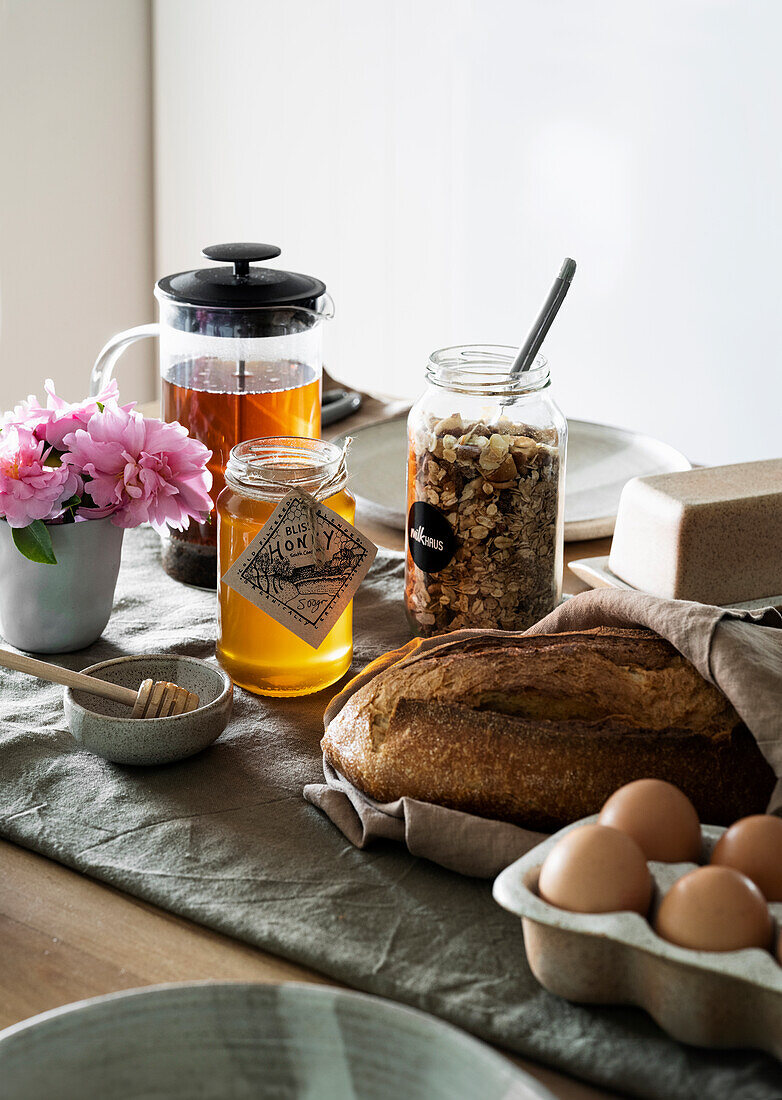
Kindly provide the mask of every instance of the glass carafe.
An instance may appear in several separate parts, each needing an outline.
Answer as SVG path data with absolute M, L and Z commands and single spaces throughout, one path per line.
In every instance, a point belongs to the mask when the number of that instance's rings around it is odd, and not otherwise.
M 266 436 L 319 437 L 322 364 L 322 320 L 333 316 L 333 304 L 320 279 L 276 269 L 251 266 L 251 262 L 270 259 L 281 254 L 278 247 L 259 244 L 225 244 L 203 249 L 207 258 L 232 264 L 165 276 L 154 287 L 161 321 L 118 333 L 103 349 L 92 372 L 91 393 L 96 393 L 111 379 L 118 357 L 131 342 L 147 336 L 159 336 L 162 418 L 180 422 L 212 451 L 213 502 L 224 487 L 224 472 L 232 447 L 245 440 Z M 185 532 L 171 531 L 163 546 L 163 566 L 169 574 L 182 581 L 211 588 L 217 582 L 217 534 L 214 510 L 208 523 L 192 523 Z

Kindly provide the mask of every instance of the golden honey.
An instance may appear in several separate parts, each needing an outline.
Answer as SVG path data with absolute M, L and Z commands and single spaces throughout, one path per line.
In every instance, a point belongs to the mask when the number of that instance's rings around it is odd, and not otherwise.
M 353 658 L 352 601 L 316 650 L 242 595 L 220 580 L 217 659 L 236 684 L 254 693 L 277 696 L 292 696 L 313 693 L 332 684 L 346 672 Z M 273 476 L 279 488 L 253 485 L 253 471 L 248 472 L 246 485 L 228 466 L 227 483 L 218 498 L 218 570 L 221 578 L 255 538 L 289 488 L 299 484 L 351 525 L 355 518 L 355 499 L 343 485 L 322 499 L 318 487 L 334 483 L 334 475 L 341 456 L 338 448 L 318 440 L 295 439 L 286 441 L 294 455 L 284 453 L 283 439 L 271 440 L 268 457 L 257 459 L 264 477 Z M 233 453 L 255 446 L 256 456 L 267 441 L 254 440 L 236 447 Z M 310 462 L 309 478 L 302 478 L 303 462 Z

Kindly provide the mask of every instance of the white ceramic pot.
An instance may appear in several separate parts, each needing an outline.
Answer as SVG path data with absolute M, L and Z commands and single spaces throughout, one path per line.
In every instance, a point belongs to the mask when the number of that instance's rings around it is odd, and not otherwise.
M 32 563 L 16 549 L 8 523 L 0 519 L 0 624 L 4 638 L 13 646 L 24 651 L 42 653 L 69 652 L 87 647 L 101 635 L 110 617 L 121 556 L 123 530 L 104 519 L 49 526 L 57 565 Z

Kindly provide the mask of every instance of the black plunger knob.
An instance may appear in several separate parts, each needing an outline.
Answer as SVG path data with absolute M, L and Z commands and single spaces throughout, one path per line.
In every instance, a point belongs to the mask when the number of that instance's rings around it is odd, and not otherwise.
M 250 263 L 272 259 L 280 255 L 282 251 L 279 247 L 261 243 L 226 243 L 207 247 L 202 250 L 202 255 L 209 259 L 217 262 L 232 263 L 234 267 L 234 276 L 239 277 L 248 276 Z

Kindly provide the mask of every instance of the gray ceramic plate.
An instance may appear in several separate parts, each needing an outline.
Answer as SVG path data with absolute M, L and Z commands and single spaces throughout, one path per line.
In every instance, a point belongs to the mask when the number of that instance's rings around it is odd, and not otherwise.
M 621 490 L 631 477 L 691 469 L 690 461 L 670 445 L 639 433 L 585 421 L 569 420 L 565 507 L 565 540 L 572 541 L 610 536 L 613 532 Z M 406 417 L 405 412 L 395 418 L 354 430 L 350 460 L 350 485 L 367 517 L 401 530 L 406 526 L 405 474 L 407 461 Z
M 193 983 L 113 994 L 51 1011 L 0 1032 L 0 1076 L 3 1100 L 91 1100 L 104 1097 L 113 1100 L 262 1100 L 477 1100 L 555 1100 L 547 1089 L 484 1044 L 438 1019 L 388 1001 L 337 989 L 292 983 L 278 985 Z

